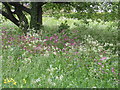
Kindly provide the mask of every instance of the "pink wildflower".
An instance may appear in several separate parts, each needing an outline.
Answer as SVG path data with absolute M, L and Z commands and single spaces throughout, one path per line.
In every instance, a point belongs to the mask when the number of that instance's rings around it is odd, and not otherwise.
M 46 38 L 49 38 L 47 35 Z
M 36 38 L 36 40 L 39 40 L 39 38 Z
M 56 36 L 56 39 L 58 39 L 58 36 Z
M 57 36 L 57 34 L 54 34 L 54 36 Z
M 114 68 L 112 68 L 112 72 L 114 72 Z
M 98 61 L 96 58 L 94 61 Z
M 35 37 L 32 37 L 32 39 L 35 39 Z
M 100 65 L 102 65 L 102 63 L 97 63 Z
M 75 45 L 75 43 L 71 43 L 71 45 Z
M 77 53 L 79 52 L 74 52 Z
M 48 41 L 48 39 L 43 39 L 46 41 Z
M 99 60 L 103 60 L 107 59 L 107 57 L 103 57 Z
M 102 69 L 104 66 L 105 65 L 102 65 Z
M 74 39 L 77 39 L 77 37 L 74 37 Z
M 38 46 L 39 47 L 35 47 L 34 50 L 40 50 L 42 48 Z
M 10 40 L 13 40 L 15 38 L 11 37 L 10 36 Z
M 62 35 L 65 37 L 66 35 L 67 34 Z
M 55 40 L 54 43 L 57 43 L 58 41 L 59 40 Z
M 106 51 L 103 51 L 103 53 L 106 53 Z
M 75 55 L 79 53 L 77 52 L 74 53 Z
M 54 37 L 50 37 L 50 40 L 54 39 L 52 38 Z
M 2 27 L 2 29 L 8 29 L 6 27 Z
M 71 39 L 69 40 L 73 42 L 75 40 Z
M 23 49 L 26 50 L 28 48 L 24 47 Z

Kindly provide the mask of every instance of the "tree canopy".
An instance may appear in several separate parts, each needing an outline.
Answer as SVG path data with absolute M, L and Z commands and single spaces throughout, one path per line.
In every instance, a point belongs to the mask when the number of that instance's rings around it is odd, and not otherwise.
M 47 2 L 49 3 L 45 2 L 2 2 L 3 6 L 2 11 L 1 9 L 1 14 L 11 21 L 19 27 L 23 27 L 22 28 L 25 34 L 26 33 L 28 28 L 33 28 L 37 30 L 39 30 L 42 24 L 42 14 L 44 14 L 56 17 L 58 18 L 62 16 L 69 18 L 73 18 L 82 19 L 86 21 L 88 19 L 96 20 L 101 19 L 106 21 L 113 20 L 118 20 L 118 2 Z M 28 16 L 26 15 L 30 15 L 30 19 L 26 17 Z

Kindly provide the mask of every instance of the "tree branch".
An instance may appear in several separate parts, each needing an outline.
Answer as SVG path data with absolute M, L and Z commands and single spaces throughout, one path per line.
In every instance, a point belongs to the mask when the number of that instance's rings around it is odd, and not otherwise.
M 9 2 L 9 4 L 13 6 L 18 7 L 23 11 L 24 11 L 30 14 L 30 9 L 25 7 L 18 2 Z
M 15 18 L 10 17 L 10 15 L 0 9 L 0 14 L 1 14 L 5 17 L 10 20 L 15 24 L 18 26 L 19 26 L 19 21 Z
M 23 30 L 24 32 L 25 33 L 26 33 L 29 26 L 28 23 L 28 21 L 25 15 L 19 7 L 15 7 L 15 12 L 16 10 L 15 14 L 18 16 L 19 20 L 21 26 L 25 28 Z

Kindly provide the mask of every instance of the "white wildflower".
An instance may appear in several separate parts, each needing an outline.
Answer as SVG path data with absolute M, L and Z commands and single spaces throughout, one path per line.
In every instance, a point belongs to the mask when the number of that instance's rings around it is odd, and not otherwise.
M 51 83 L 53 81 L 49 78 L 48 77 L 48 82 Z
M 56 55 L 56 52 L 53 52 L 54 55 Z
M 109 46 L 113 46 L 113 44 L 109 44 Z
M 59 77 L 61 81 L 63 79 L 63 75 L 62 75 Z
M 32 44 L 27 44 L 30 46 L 32 46 Z
M 35 82 L 40 82 L 41 80 L 39 77 L 38 80 L 37 78 Z
M 52 85 L 55 86 L 56 85 L 53 81 Z

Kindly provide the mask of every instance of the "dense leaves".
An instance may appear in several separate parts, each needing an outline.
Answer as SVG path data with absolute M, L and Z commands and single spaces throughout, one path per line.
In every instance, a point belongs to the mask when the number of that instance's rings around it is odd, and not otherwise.
M 69 2 L 71 3 L 61 4 L 63 5 L 59 4 L 49 3 L 44 5 L 43 8 L 43 10 L 45 14 L 49 14 L 51 16 L 55 16 L 56 18 L 60 18 L 62 16 L 69 18 L 85 19 L 83 20 L 88 19 L 96 20 L 99 19 L 107 21 L 114 20 L 118 20 L 118 2 L 100 2 L 102 3 L 98 2 Z

